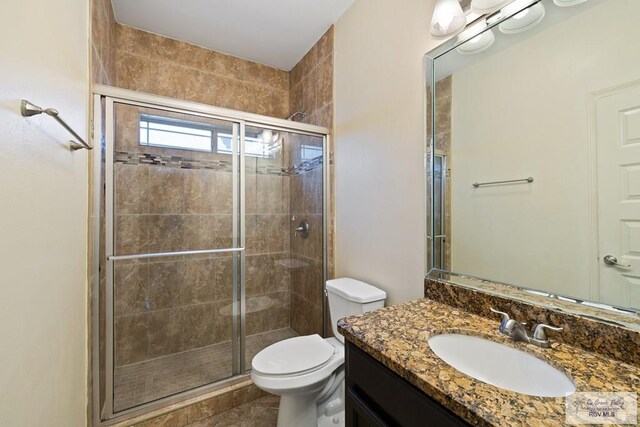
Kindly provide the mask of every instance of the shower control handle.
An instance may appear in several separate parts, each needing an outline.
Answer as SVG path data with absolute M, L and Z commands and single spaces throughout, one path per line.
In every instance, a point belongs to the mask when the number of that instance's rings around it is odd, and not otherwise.
M 294 234 L 296 235 L 300 235 L 303 239 L 306 239 L 309 235 L 310 228 L 309 224 L 306 219 L 303 219 L 294 230 Z

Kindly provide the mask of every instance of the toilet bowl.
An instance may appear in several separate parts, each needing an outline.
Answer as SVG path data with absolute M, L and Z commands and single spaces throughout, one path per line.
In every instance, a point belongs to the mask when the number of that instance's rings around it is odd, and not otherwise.
M 385 292 L 368 284 L 348 278 L 327 281 L 326 285 L 334 337 L 324 339 L 317 334 L 291 338 L 276 343 L 264 349 L 253 358 L 251 377 L 256 386 L 270 393 L 281 396 L 278 417 L 278 427 L 336 427 L 344 426 L 344 337 L 337 332 L 337 321 L 344 317 L 384 307 Z

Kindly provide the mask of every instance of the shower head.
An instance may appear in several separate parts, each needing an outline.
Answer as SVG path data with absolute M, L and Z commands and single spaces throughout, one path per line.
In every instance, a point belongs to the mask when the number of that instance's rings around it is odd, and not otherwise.
M 294 121 L 295 117 L 299 115 L 301 118 L 305 118 L 306 116 L 306 112 L 302 111 L 299 111 L 294 113 L 288 117 L 287 116 L 287 120 L 289 120 Z

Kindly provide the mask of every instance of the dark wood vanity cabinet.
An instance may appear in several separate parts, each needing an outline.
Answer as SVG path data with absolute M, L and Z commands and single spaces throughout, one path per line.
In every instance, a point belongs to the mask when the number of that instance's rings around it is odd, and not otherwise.
M 346 427 L 381 427 L 385 426 L 420 427 L 426 427 L 471 426 L 469 424 L 409 383 L 353 344 L 347 341 L 345 358 L 346 380 Z

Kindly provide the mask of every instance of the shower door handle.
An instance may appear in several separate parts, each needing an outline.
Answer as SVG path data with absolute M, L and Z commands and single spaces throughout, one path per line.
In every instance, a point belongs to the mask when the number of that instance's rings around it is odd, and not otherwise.
M 236 252 L 242 252 L 246 249 L 243 247 L 238 247 L 236 248 L 213 249 L 167 252 L 147 253 L 127 255 L 113 255 L 107 256 L 107 261 L 113 261 L 137 259 L 150 258 L 174 256 L 207 254 Z

